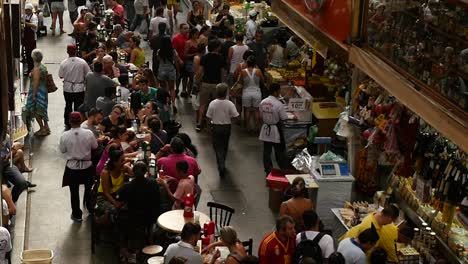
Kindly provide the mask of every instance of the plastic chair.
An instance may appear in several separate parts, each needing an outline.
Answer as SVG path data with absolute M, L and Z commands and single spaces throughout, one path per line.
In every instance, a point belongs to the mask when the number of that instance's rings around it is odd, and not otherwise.
M 216 233 L 218 233 L 219 229 L 230 224 L 231 219 L 232 215 L 235 211 L 234 209 L 226 205 L 214 202 L 208 202 L 206 207 L 209 207 L 210 213 L 210 219 L 212 220 L 214 219 L 216 229 Z
M 248 254 L 248 255 L 252 255 L 253 247 L 253 240 L 252 238 L 248 239 L 250 240 L 244 241 L 242 243 L 245 249 Z

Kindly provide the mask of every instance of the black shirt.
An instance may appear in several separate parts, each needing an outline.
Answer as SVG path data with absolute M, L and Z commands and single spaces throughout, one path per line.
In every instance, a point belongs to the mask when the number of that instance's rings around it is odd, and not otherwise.
M 137 178 L 123 185 L 119 193 L 119 200 L 126 202 L 128 207 L 130 217 L 135 221 L 137 221 L 142 224 L 150 224 L 155 223 L 160 212 L 160 197 L 159 186 L 155 180 L 151 180 L 147 178 Z
M 227 27 L 233 25 L 234 25 L 234 18 L 233 16 L 229 14 L 225 20 L 221 23 L 219 27 L 214 27 L 216 32 L 218 33 L 218 37 L 222 37 L 221 38 L 225 36 L 225 32 L 226 32 L 231 29 Z M 218 22 L 222 20 L 224 16 L 223 14 L 218 14 L 218 15 L 216 18 L 216 22 Z
M 221 55 L 217 53 L 210 52 L 202 56 L 201 60 L 200 65 L 204 67 L 203 70 L 203 77 L 202 81 L 206 83 L 214 84 L 218 84 L 222 82 L 221 75 L 221 71 L 223 67 L 224 69 L 225 63 Z
M 220 53 L 223 58 L 224 61 L 227 62 L 228 55 L 230 47 L 234 46 L 235 44 L 235 42 L 231 40 L 229 40 L 224 42 L 223 42 L 220 49 Z
M 104 133 L 109 133 L 112 127 L 114 127 L 114 126 L 111 121 L 109 117 L 110 116 L 106 116 L 101 123 L 101 124 L 104 128 L 103 134 Z M 119 118 L 118 124 L 116 126 L 122 125 L 124 123 L 122 118 Z
M 249 49 L 253 51 L 255 53 L 256 63 L 258 67 L 262 70 L 264 70 L 267 65 L 265 65 L 266 60 L 268 55 L 268 51 L 266 46 L 265 46 L 263 42 L 259 43 L 258 43 L 254 41 L 248 44 Z

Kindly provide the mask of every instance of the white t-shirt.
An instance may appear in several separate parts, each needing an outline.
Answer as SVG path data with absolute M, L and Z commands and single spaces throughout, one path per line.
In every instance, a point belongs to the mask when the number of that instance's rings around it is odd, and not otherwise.
M 246 34 L 245 34 L 247 41 L 247 43 L 250 42 L 254 41 L 257 28 L 257 26 L 256 22 L 251 19 L 249 19 L 246 23 Z
M 325 234 L 320 240 L 319 243 L 318 243 L 322 251 L 322 254 L 323 258 L 329 258 L 330 255 L 335 252 L 334 248 L 334 244 L 333 239 L 330 235 Z M 313 240 L 319 233 L 320 232 L 312 231 L 304 231 L 306 232 L 306 236 L 308 240 Z M 298 245 L 301 241 L 301 233 L 298 233 L 296 237 L 296 245 Z
M 275 97 L 270 95 L 270 96 L 261 101 L 260 108 L 260 114 L 264 123 L 262 127 L 260 132 L 259 139 L 262 141 L 277 143 L 280 143 L 280 136 L 279 129 L 277 125 L 281 120 L 286 120 L 287 116 L 284 104 Z
M 225 124 L 231 124 L 231 119 L 235 117 L 238 117 L 239 115 L 235 106 L 232 102 L 226 99 L 222 100 L 218 99 L 216 99 L 210 103 L 207 111 L 206 116 L 211 119 L 211 123 L 220 125 L 220 124 L 224 125 Z
M 150 25 L 149 30 L 153 31 L 152 32 L 153 37 L 154 36 L 159 34 L 159 30 L 158 27 L 160 23 L 166 23 L 167 27 L 166 28 L 167 31 L 170 30 L 167 18 L 163 17 L 155 16 L 157 17 L 152 18 L 150 22 Z
M 144 9 L 145 5 L 147 7 L 149 6 L 148 1 L 149 0 L 135 0 L 134 3 L 135 14 L 143 15 L 144 13 Z
M 63 91 L 71 93 L 84 92 L 85 90 L 85 81 L 87 73 L 91 71 L 86 61 L 81 58 L 75 57 L 70 57 L 61 62 L 59 70 L 59 77 L 63 79 Z
M 67 161 L 67 167 L 71 169 L 78 170 L 83 170 L 88 168 L 92 166 L 91 155 L 91 151 L 97 148 L 98 144 L 96 139 L 92 131 L 79 127 L 81 128 L 72 128 L 68 131 L 64 132 L 60 139 L 59 146 L 60 151 L 63 153 Z
M 0 227 L 0 264 L 7 264 L 8 262 L 5 258 L 6 253 L 12 250 L 12 246 L 11 239 L 9 231 L 5 228 L 4 227 Z
M 347 264 L 367 264 L 367 259 L 366 255 L 362 249 L 357 245 L 352 242 L 351 238 L 346 238 L 339 243 L 338 247 L 337 252 L 339 252 L 344 256 L 346 263 Z

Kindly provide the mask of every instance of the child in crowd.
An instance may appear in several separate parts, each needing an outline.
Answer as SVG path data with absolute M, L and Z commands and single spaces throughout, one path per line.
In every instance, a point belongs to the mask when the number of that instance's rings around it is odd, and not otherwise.
M 162 184 L 166 189 L 169 195 L 174 202 L 172 209 L 175 210 L 179 209 L 183 209 L 183 200 L 186 195 L 190 193 L 196 195 L 194 194 L 195 188 L 195 181 L 194 176 L 190 175 L 191 176 L 187 175 L 188 170 L 189 166 L 187 162 L 182 160 L 176 163 L 176 169 L 178 176 L 179 180 L 176 191 L 172 193 L 168 184 L 164 178 L 171 180 L 177 180 L 174 178 L 166 175 L 162 175 L 157 179 L 158 183 Z

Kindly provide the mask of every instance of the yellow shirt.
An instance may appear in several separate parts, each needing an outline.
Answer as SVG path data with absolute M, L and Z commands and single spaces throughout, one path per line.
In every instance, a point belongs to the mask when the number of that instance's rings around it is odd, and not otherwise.
M 135 49 L 137 53 L 133 64 L 137 67 L 140 68 L 142 67 L 145 62 L 145 55 L 144 50 L 140 49 Z
M 123 172 L 116 178 L 115 178 L 110 175 L 109 176 L 111 179 L 111 184 L 112 184 L 110 192 L 112 194 L 117 193 L 124 184 L 125 182 L 125 173 Z M 102 193 L 103 192 L 102 185 L 103 184 L 100 184 L 98 189 L 98 193 Z
M 379 238 L 374 248 L 379 247 L 383 248 L 386 252 L 388 256 L 388 261 L 392 262 L 396 262 L 398 261 L 395 248 L 395 244 L 398 238 L 398 228 L 392 223 L 387 225 L 381 226 L 378 224 L 373 214 L 369 215 L 362 220 L 361 224 L 358 225 L 349 230 L 344 236 L 340 238 L 340 241 L 345 238 L 357 238 L 361 232 L 371 227 L 371 223 L 373 223 L 377 231 Z M 368 256 L 369 256 L 373 249 L 368 251 Z

